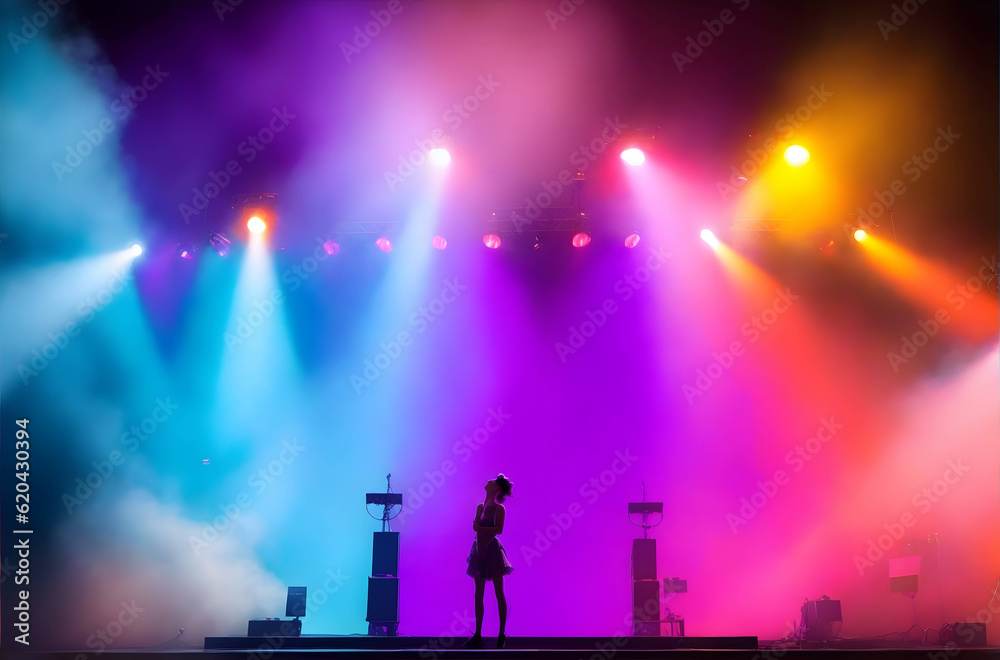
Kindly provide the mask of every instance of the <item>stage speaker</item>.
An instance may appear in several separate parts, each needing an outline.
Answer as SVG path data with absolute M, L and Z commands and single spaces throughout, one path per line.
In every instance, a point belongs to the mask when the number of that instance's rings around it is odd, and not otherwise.
M 633 581 L 633 620 L 648 622 L 660 620 L 660 599 L 659 582 L 654 580 L 646 581 Z
M 399 532 L 373 532 L 373 541 L 372 576 L 379 577 L 398 577 L 399 551 Z
M 264 619 L 250 619 L 248 625 L 248 637 L 262 637 L 266 636 L 271 637 L 300 637 L 302 621 L 298 619 L 288 620 L 284 620 L 276 618 L 266 618 Z
M 632 550 L 632 576 L 633 580 L 656 580 L 656 539 L 633 539 Z
M 306 601 L 307 587 L 288 587 L 286 602 L 286 611 L 285 616 L 292 617 L 301 617 L 306 615 Z
M 368 597 L 366 621 L 371 622 L 390 623 L 399 621 L 399 579 L 394 577 L 368 577 Z
M 942 645 L 952 645 L 960 647 L 983 647 L 987 646 L 986 635 L 986 627 L 984 623 L 955 622 L 946 624 L 941 628 L 940 635 L 940 641 Z
M 839 633 L 842 625 L 841 601 L 825 598 L 815 601 L 807 601 L 803 607 L 804 609 L 806 629 L 805 633 L 806 639 L 813 641 L 829 641 L 835 639 Z

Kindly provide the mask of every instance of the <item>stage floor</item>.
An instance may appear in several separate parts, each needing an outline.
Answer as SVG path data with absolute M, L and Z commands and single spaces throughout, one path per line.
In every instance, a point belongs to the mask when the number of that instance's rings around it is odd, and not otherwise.
M 375 636 L 353 635 L 332 636 L 318 635 L 304 635 L 297 637 L 205 637 L 205 650 L 244 650 L 261 648 L 278 643 L 282 649 L 313 649 L 378 651 L 401 650 L 421 651 L 427 656 L 435 652 L 467 650 L 461 647 L 467 638 L 403 636 Z M 508 637 L 504 651 L 552 651 L 597 652 L 653 650 L 661 651 L 681 648 L 692 649 L 757 649 L 758 639 L 752 636 L 738 637 L 631 637 L 621 638 L 599 637 Z M 497 638 L 484 636 L 483 641 L 487 647 L 494 646 Z
M 819 652 L 825 658 L 871 652 L 887 657 L 897 653 L 902 657 L 944 659 L 956 656 L 960 650 L 964 658 L 1000 656 L 998 647 L 964 648 L 881 640 L 844 639 L 828 642 L 803 641 L 796 643 L 762 640 L 752 636 L 714 637 L 630 637 L 622 638 L 600 637 L 508 637 L 504 650 L 494 649 L 496 638 L 484 636 L 485 649 L 469 650 L 462 647 L 465 639 L 438 638 L 400 635 L 392 637 L 355 635 L 339 636 L 303 635 L 299 637 L 206 637 L 205 651 L 244 651 L 263 652 L 332 651 L 337 657 L 375 655 L 383 657 L 430 659 L 447 656 L 458 660 L 488 653 L 490 658 L 574 658 L 578 660 L 609 660 L 613 656 L 633 658 L 675 657 L 712 655 L 718 657 L 776 659 L 785 656 L 803 658 Z
M 344 645 L 340 643 L 317 644 L 316 636 L 303 636 L 307 646 L 287 644 L 294 638 L 206 638 L 206 648 L 106 649 L 104 654 L 157 660 L 189 660 L 192 655 L 209 654 L 218 660 L 273 660 L 279 658 L 336 658 L 340 660 L 474 660 L 478 658 L 497 660 L 651 660 L 655 658 L 717 660 L 843 660 L 866 657 L 888 660 L 948 660 L 959 657 L 963 660 L 994 660 L 1000 656 L 999 648 L 951 648 L 930 645 L 908 646 L 887 644 L 878 649 L 869 642 L 866 648 L 844 640 L 825 647 L 813 642 L 814 648 L 756 646 L 752 648 L 694 648 L 689 639 L 684 643 L 675 643 L 679 638 L 660 638 L 665 644 L 629 644 L 613 648 L 597 644 L 612 642 L 611 638 L 547 638 L 545 643 L 529 649 L 524 639 L 508 638 L 508 647 L 503 649 L 489 648 L 474 650 L 456 648 L 433 650 L 413 644 L 400 646 L 365 644 L 363 636 L 353 637 L 355 643 Z M 79 660 L 82 651 L 41 653 L 4 653 L 5 658 L 31 660 L 48 657 L 54 660 Z M 243 648 L 209 648 L 210 640 L 243 640 Z M 754 639 L 745 637 L 703 638 L 704 647 L 720 646 L 734 640 Z M 580 648 L 583 640 L 597 640 L 594 645 Z M 483 637 L 488 647 L 496 639 Z M 412 642 L 421 638 L 402 638 Z
M 192 654 L 209 654 L 220 660 L 289 658 L 294 656 L 314 658 L 333 657 L 343 660 L 441 660 L 473 660 L 481 657 L 496 660 L 650 660 L 654 658 L 701 658 L 744 660 L 780 660 L 784 658 L 798 660 L 872 657 L 885 659 L 928 660 L 949 660 L 960 655 L 963 660 L 994 659 L 1000 657 L 998 647 L 965 648 L 912 644 L 896 641 L 843 639 L 828 643 L 814 642 L 789 643 L 760 640 L 753 636 L 731 637 L 635 637 L 621 638 L 599 637 L 508 637 L 505 649 L 488 648 L 495 645 L 495 637 L 483 637 L 487 649 L 469 650 L 462 647 L 463 639 L 400 636 L 390 637 L 356 635 L 346 636 L 304 635 L 299 637 L 206 637 L 203 648 L 177 646 L 139 649 L 108 649 L 103 653 L 133 657 L 147 656 L 159 660 L 190 658 Z M 52 653 L 6 653 L 7 658 L 37 659 L 41 656 L 61 660 L 78 660 L 81 650 Z

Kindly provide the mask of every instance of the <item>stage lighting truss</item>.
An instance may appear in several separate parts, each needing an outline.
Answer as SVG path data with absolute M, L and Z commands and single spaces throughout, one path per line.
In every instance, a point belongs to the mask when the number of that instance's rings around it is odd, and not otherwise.
M 391 236 L 396 234 L 400 225 L 396 222 L 374 221 L 359 221 L 355 222 L 343 222 L 337 223 L 333 231 L 334 234 L 355 235 L 364 235 L 369 234 L 383 236 Z
M 496 209 L 489 216 L 486 223 L 486 232 L 498 235 L 502 238 L 523 235 L 524 239 L 539 247 L 545 243 L 542 239 L 542 234 L 563 233 L 570 237 L 580 232 L 592 234 L 589 216 L 584 209 L 577 207 L 552 207 L 544 209 L 532 207 L 530 208 L 518 208 Z
M 402 224 L 398 222 L 384 221 L 346 221 L 337 223 L 331 230 L 329 235 L 334 237 L 355 236 L 368 236 L 373 237 L 373 245 L 387 254 L 393 250 L 395 238 L 400 232 Z M 435 236 L 432 246 L 442 251 L 448 242 L 443 236 Z M 340 246 L 336 245 L 339 253 Z M 327 243 L 335 241 L 331 239 Z
M 731 226 L 731 231 L 748 232 L 768 233 L 770 234 L 782 232 L 794 226 L 794 221 L 789 219 L 736 219 Z
M 777 236 L 795 228 L 795 221 L 791 219 L 775 218 L 753 219 L 744 219 L 735 219 L 730 227 L 734 237 L 739 234 L 750 237 L 755 237 L 759 239 L 771 239 Z

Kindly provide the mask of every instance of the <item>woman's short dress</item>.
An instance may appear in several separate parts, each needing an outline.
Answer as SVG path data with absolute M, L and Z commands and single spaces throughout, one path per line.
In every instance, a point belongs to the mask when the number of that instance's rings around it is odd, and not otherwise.
M 490 580 L 511 574 L 514 569 L 501 543 L 495 536 L 489 539 L 487 546 L 480 551 L 478 534 L 474 541 L 467 561 L 468 565 L 467 574 L 474 578 L 482 578 Z M 488 527 L 495 526 L 496 506 L 490 506 L 484 510 L 478 524 Z
M 467 559 L 468 565 L 467 574 L 474 578 L 479 577 L 489 580 L 502 576 L 510 575 L 514 569 L 503 547 L 498 539 L 494 537 L 489 542 L 483 553 L 479 553 L 478 539 L 473 542 L 470 554 Z

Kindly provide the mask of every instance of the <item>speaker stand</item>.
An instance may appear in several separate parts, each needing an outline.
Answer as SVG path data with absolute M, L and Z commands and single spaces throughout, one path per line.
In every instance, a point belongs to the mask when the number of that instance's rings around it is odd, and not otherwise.
M 911 600 L 913 615 L 913 623 L 911 626 L 903 635 L 904 640 L 909 636 L 911 631 L 915 628 L 921 631 L 922 634 L 920 643 L 925 646 L 929 629 L 920 626 L 917 622 L 917 617 L 915 605 L 915 600 L 916 592 L 907 592 L 902 595 L 910 598 Z

